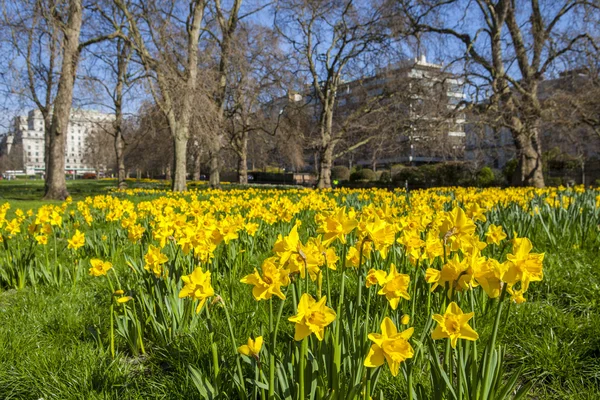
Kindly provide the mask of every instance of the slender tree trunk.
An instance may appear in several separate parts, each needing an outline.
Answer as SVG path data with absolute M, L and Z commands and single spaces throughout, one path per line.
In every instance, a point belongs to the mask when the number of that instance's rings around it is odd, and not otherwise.
M 64 200 L 68 195 L 65 176 L 65 147 L 72 104 L 73 90 L 79 55 L 79 39 L 82 22 L 82 16 L 83 12 L 81 0 L 69 0 L 69 7 L 68 20 L 64 32 L 63 54 L 61 72 L 54 107 L 50 132 L 48 160 L 44 199 Z
M 519 158 L 519 165 L 517 169 L 517 177 L 522 186 L 531 186 L 539 188 L 545 187 L 542 164 L 542 153 L 541 144 L 539 140 L 539 129 L 536 127 L 529 131 L 513 132 L 517 149 L 517 153 Z
M 186 168 L 187 146 L 188 138 L 186 126 L 178 128 L 178 132 L 174 136 L 174 174 L 172 184 L 172 190 L 176 192 L 187 191 L 186 178 L 187 173 Z
M 334 93 L 331 98 L 326 98 L 321 116 L 320 126 L 321 136 L 321 146 L 319 156 L 319 178 L 317 186 L 319 188 L 331 188 L 331 169 L 333 162 L 333 155 L 334 143 L 332 143 L 333 115 L 333 109 L 335 98 L 335 89 L 331 92 Z
M 127 187 L 126 181 L 124 159 L 123 155 L 124 151 L 125 143 L 123 139 L 122 127 L 123 119 L 122 110 L 123 92 L 127 70 L 129 51 L 129 46 L 119 39 L 117 46 L 118 53 L 117 68 L 117 81 L 114 100 L 115 110 L 114 132 L 115 130 L 114 144 L 117 167 L 118 187 L 119 189 L 123 189 Z
M 247 156 L 248 136 L 247 132 L 243 132 L 242 137 L 240 141 L 240 147 L 238 155 L 238 180 L 240 184 L 248 184 Z
M 114 140 L 115 154 L 116 158 L 117 170 L 118 188 L 123 189 L 127 187 L 126 178 L 126 173 L 123 153 L 125 144 L 123 139 L 121 130 L 119 129 L 116 134 Z
M 319 175 L 318 188 L 331 188 L 331 169 L 333 162 L 333 146 L 328 145 L 321 151 L 320 156 Z
M 200 180 L 201 170 L 201 151 L 199 148 L 195 151 L 193 159 L 193 180 L 196 181 Z
M 212 148 L 209 154 L 209 168 L 210 170 L 209 183 L 211 187 L 215 188 L 220 186 L 219 158 L 220 148 Z

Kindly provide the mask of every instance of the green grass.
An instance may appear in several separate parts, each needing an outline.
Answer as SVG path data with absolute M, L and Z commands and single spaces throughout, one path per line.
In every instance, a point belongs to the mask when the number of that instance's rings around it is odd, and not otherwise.
M 106 398 L 135 399 L 194 397 L 196 391 L 188 380 L 185 366 L 170 354 L 159 349 L 143 358 L 131 358 L 121 355 L 112 361 L 109 353 L 98 346 L 97 338 L 108 325 L 105 312 L 107 300 L 99 286 L 90 279 L 73 290 L 61 291 L 51 288 L 26 289 L 19 292 L 9 291 L 0 294 L 0 398 L 5 399 L 102 399 Z
M 196 398 L 197 392 L 187 375 L 187 362 L 198 363 L 209 362 L 208 346 L 186 336 L 181 338 L 168 349 L 156 346 L 147 357 L 131 358 L 122 353 L 113 361 L 105 346 L 103 351 L 97 344 L 97 334 L 106 336 L 108 326 L 106 289 L 89 276 L 82 284 L 68 290 L 49 287 L 28 288 L 21 291 L 10 290 L 0 294 L 0 399 L 29 399 L 48 398 L 75 399 Z M 525 364 L 523 379 L 536 381 L 530 399 L 600 399 L 600 292 L 599 288 L 600 274 L 595 255 L 572 250 L 548 255 L 544 285 L 535 292 L 535 298 L 522 305 L 512 305 L 510 317 L 501 334 L 501 343 L 507 346 L 509 362 L 516 365 Z M 383 379 L 387 398 L 393 398 L 398 391 L 391 379 Z
M 121 351 L 114 361 L 107 350 L 106 338 L 109 325 L 107 287 L 98 280 L 88 276 L 72 288 L 46 286 L 28 287 L 22 291 L 8 290 L 0 293 L 0 399 L 157 399 L 198 398 L 198 393 L 189 376 L 188 364 L 199 365 L 208 363 L 210 358 L 207 339 L 199 336 L 204 332 L 189 332 L 167 345 L 148 343 L 148 355 L 141 357 L 132 357 Z M 501 330 L 499 342 L 507 347 L 507 362 L 514 367 L 524 365 L 521 380 L 535 382 L 529 399 L 600 399 L 600 265 L 596 249 L 579 249 L 572 246 L 553 246 L 544 240 L 540 229 L 534 229 L 536 248 L 546 252 L 544 281 L 532 285 L 526 304 L 510 306 L 510 316 Z M 44 185 L 38 181 L 0 181 L 0 204 L 8 200 L 14 208 L 38 208 Z M 115 185 L 114 181 L 69 181 L 69 190 L 75 199 L 105 193 Z M 247 321 L 258 308 L 246 295 L 248 303 L 236 304 L 236 311 L 244 313 L 233 316 L 238 321 Z M 401 398 L 397 382 L 384 375 L 380 381 L 387 398 Z M 236 326 L 238 337 L 247 337 L 249 328 L 242 325 Z M 119 338 L 118 349 L 126 347 Z M 237 282 L 234 291 L 244 286 Z M 291 331 L 291 326 L 284 325 L 282 329 Z

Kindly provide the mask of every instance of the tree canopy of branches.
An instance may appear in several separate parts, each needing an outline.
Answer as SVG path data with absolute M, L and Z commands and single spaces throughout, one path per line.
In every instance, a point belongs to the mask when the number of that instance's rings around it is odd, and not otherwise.
M 424 0 L 398 0 L 402 16 L 407 19 L 414 32 L 427 33 L 445 37 L 463 49 L 462 58 L 470 83 L 477 87 L 477 93 L 486 93 L 486 112 L 494 113 L 496 125 L 508 128 L 512 134 L 519 158 L 518 180 L 521 184 L 539 187 L 545 186 L 542 171 L 542 151 L 540 131 L 542 108 L 538 94 L 540 82 L 561 57 L 575 48 L 580 42 L 593 40 L 586 30 L 585 18 L 596 11 L 597 3 L 584 0 L 541 1 L 537 0 L 478 0 L 472 1 L 452 0 L 443 2 Z

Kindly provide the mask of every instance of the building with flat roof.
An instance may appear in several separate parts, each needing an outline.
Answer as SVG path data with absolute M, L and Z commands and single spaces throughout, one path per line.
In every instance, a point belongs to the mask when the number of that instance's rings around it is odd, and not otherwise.
M 6 151 L 9 155 L 13 150 L 22 152 L 22 164 L 27 175 L 43 174 L 45 170 L 45 124 L 41 112 L 36 109 L 31 111 L 25 116 L 18 116 L 14 118 L 13 124 L 6 141 Z M 113 123 L 114 115 L 89 110 L 73 109 L 71 113 L 66 139 L 65 154 L 65 173 L 78 174 L 96 171 L 90 161 L 86 159 L 86 143 L 91 134 L 105 124 Z

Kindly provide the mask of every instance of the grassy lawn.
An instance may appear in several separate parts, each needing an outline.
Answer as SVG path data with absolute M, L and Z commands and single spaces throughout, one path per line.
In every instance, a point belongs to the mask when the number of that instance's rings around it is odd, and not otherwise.
M 147 355 L 134 355 L 128 352 L 124 337 L 117 337 L 117 357 L 112 359 L 107 342 L 110 320 L 106 281 L 90 276 L 85 273 L 76 284 L 42 284 L 28 285 L 23 289 L 0 288 L 0 399 L 155 399 L 198 398 L 198 391 L 187 366 L 208 364 L 211 356 L 208 336 L 190 331 L 174 336 L 169 343 L 160 343 L 155 337 L 146 341 Z M 523 365 L 519 380 L 535 382 L 528 399 L 600 399 L 600 264 L 597 246 L 583 246 L 549 240 L 541 226 L 534 225 L 529 233 L 537 251 L 545 252 L 544 280 L 531 285 L 525 304 L 511 304 L 509 317 L 502 323 L 498 342 L 505 347 L 509 372 Z M 234 315 L 236 336 L 241 339 L 253 333 L 247 321 L 261 320 L 261 329 L 265 329 L 266 318 L 248 294 L 249 288 L 236 280 L 228 283 L 229 297 L 234 299 L 242 293 Z M 42 205 L 43 182 L 39 181 L 0 181 L 0 203 L 9 202 L 13 208 L 36 209 Z M 116 186 L 114 180 L 96 181 L 68 181 L 68 188 L 74 200 L 105 193 Z M 404 398 L 404 382 L 382 373 L 379 384 L 386 399 Z M 126 271 L 125 252 L 115 246 L 112 260 L 117 270 Z M 254 251 L 269 252 L 276 233 L 257 241 Z M 223 319 L 214 322 L 223 342 L 227 341 L 227 326 Z M 250 271 L 258 258 L 244 258 L 244 271 Z M 225 365 L 233 365 L 231 354 L 224 352 L 219 355 Z M 284 321 L 283 334 L 293 336 L 293 328 Z M 104 250 L 94 249 L 91 255 L 100 256 Z M 231 255 L 219 253 L 228 263 Z M 485 328 L 480 331 L 482 337 L 489 335 Z M 477 324 L 490 324 L 483 317 Z M 90 237 L 97 234 L 92 230 L 85 233 Z M 64 256 L 65 264 L 75 259 Z

